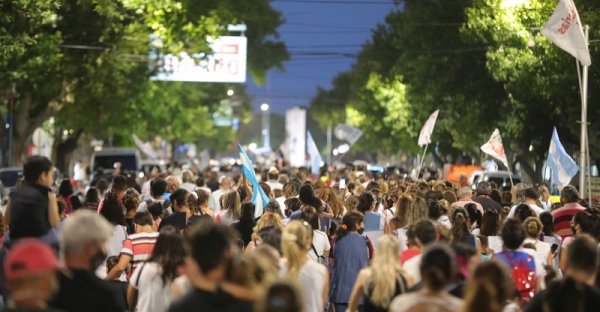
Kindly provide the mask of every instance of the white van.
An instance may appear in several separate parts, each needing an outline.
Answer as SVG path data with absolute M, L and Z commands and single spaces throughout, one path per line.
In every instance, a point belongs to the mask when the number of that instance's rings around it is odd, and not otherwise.
M 474 171 L 470 179 L 472 187 L 475 190 L 478 183 L 483 181 L 492 182 L 496 184 L 500 188 L 507 188 L 511 186 L 510 176 L 508 171 Z M 513 174 L 512 176 L 513 184 L 517 185 L 516 184 L 521 182 L 521 178 Z

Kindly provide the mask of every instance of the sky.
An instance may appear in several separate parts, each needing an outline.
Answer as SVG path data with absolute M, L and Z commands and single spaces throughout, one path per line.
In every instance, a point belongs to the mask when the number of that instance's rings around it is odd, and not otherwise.
M 316 95 L 317 87 L 330 88 L 332 79 L 338 73 L 348 70 L 355 61 L 355 55 L 360 51 L 362 44 L 370 38 L 372 29 L 378 24 L 384 22 L 385 17 L 394 7 L 392 0 L 272 0 L 272 7 L 281 12 L 285 22 L 278 30 L 290 53 L 290 60 L 284 63 L 284 72 L 275 69 L 268 71 L 266 82 L 258 87 L 250 78 L 247 83 L 248 93 L 254 97 L 253 104 L 255 111 L 259 111 L 261 104 L 267 102 L 274 113 L 284 114 L 287 109 L 297 105 L 309 107 L 310 99 Z

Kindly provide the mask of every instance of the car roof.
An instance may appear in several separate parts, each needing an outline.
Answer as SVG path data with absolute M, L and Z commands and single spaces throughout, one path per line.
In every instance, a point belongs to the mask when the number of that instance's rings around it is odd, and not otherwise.
M 21 167 L 6 167 L 4 168 L 0 168 L 0 172 L 15 171 L 21 171 L 24 169 Z

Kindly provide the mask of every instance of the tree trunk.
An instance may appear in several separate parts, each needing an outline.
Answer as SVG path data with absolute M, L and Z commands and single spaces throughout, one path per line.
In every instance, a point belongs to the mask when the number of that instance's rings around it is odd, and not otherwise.
M 11 165 L 21 165 L 27 157 L 28 142 L 35 129 L 41 126 L 52 114 L 52 110 L 50 106 L 48 106 L 35 115 L 31 115 L 30 109 L 32 105 L 32 99 L 31 94 L 25 93 L 23 97 L 19 100 L 20 104 L 14 113 L 14 126 Z
M 70 175 L 70 165 L 74 152 L 77 148 L 79 139 L 83 133 L 83 129 L 79 129 L 70 134 L 63 142 L 62 137 L 62 131 L 56 131 L 59 135 L 55 139 L 53 149 L 53 158 L 55 166 L 59 169 L 59 171 L 66 175 Z

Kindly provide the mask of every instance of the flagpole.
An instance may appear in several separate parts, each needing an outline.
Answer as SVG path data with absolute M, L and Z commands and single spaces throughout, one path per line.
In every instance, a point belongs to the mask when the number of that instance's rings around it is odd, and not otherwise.
M 588 78 L 588 72 L 589 66 L 583 65 L 583 71 L 581 81 L 581 122 L 580 145 L 580 166 L 579 189 L 580 194 L 582 198 L 586 198 L 586 177 L 587 169 L 586 165 L 587 151 L 587 102 Z M 587 24 L 584 28 L 584 35 L 586 46 L 588 45 L 589 31 L 589 27 Z M 578 65 L 577 65 L 579 70 L 579 63 Z
M 586 149 L 587 153 L 586 157 L 588 165 L 587 170 L 588 177 L 587 181 L 588 191 L 588 196 L 589 204 L 591 207 L 592 201 L 591 181 L 591 168 L 590 163 L 591 165 L 590 159 L 589 142 L 589 138 L 587 128 L 586 131 L 586 145 L 588 148 Z
M 424 161 L 424 160 L 427 150 L 429 144 L 426 144 L 424 150 L 423 154 L 421 158 L 419 167 L 416 178 L 418 181 L 420 173 L 421 172 Z

